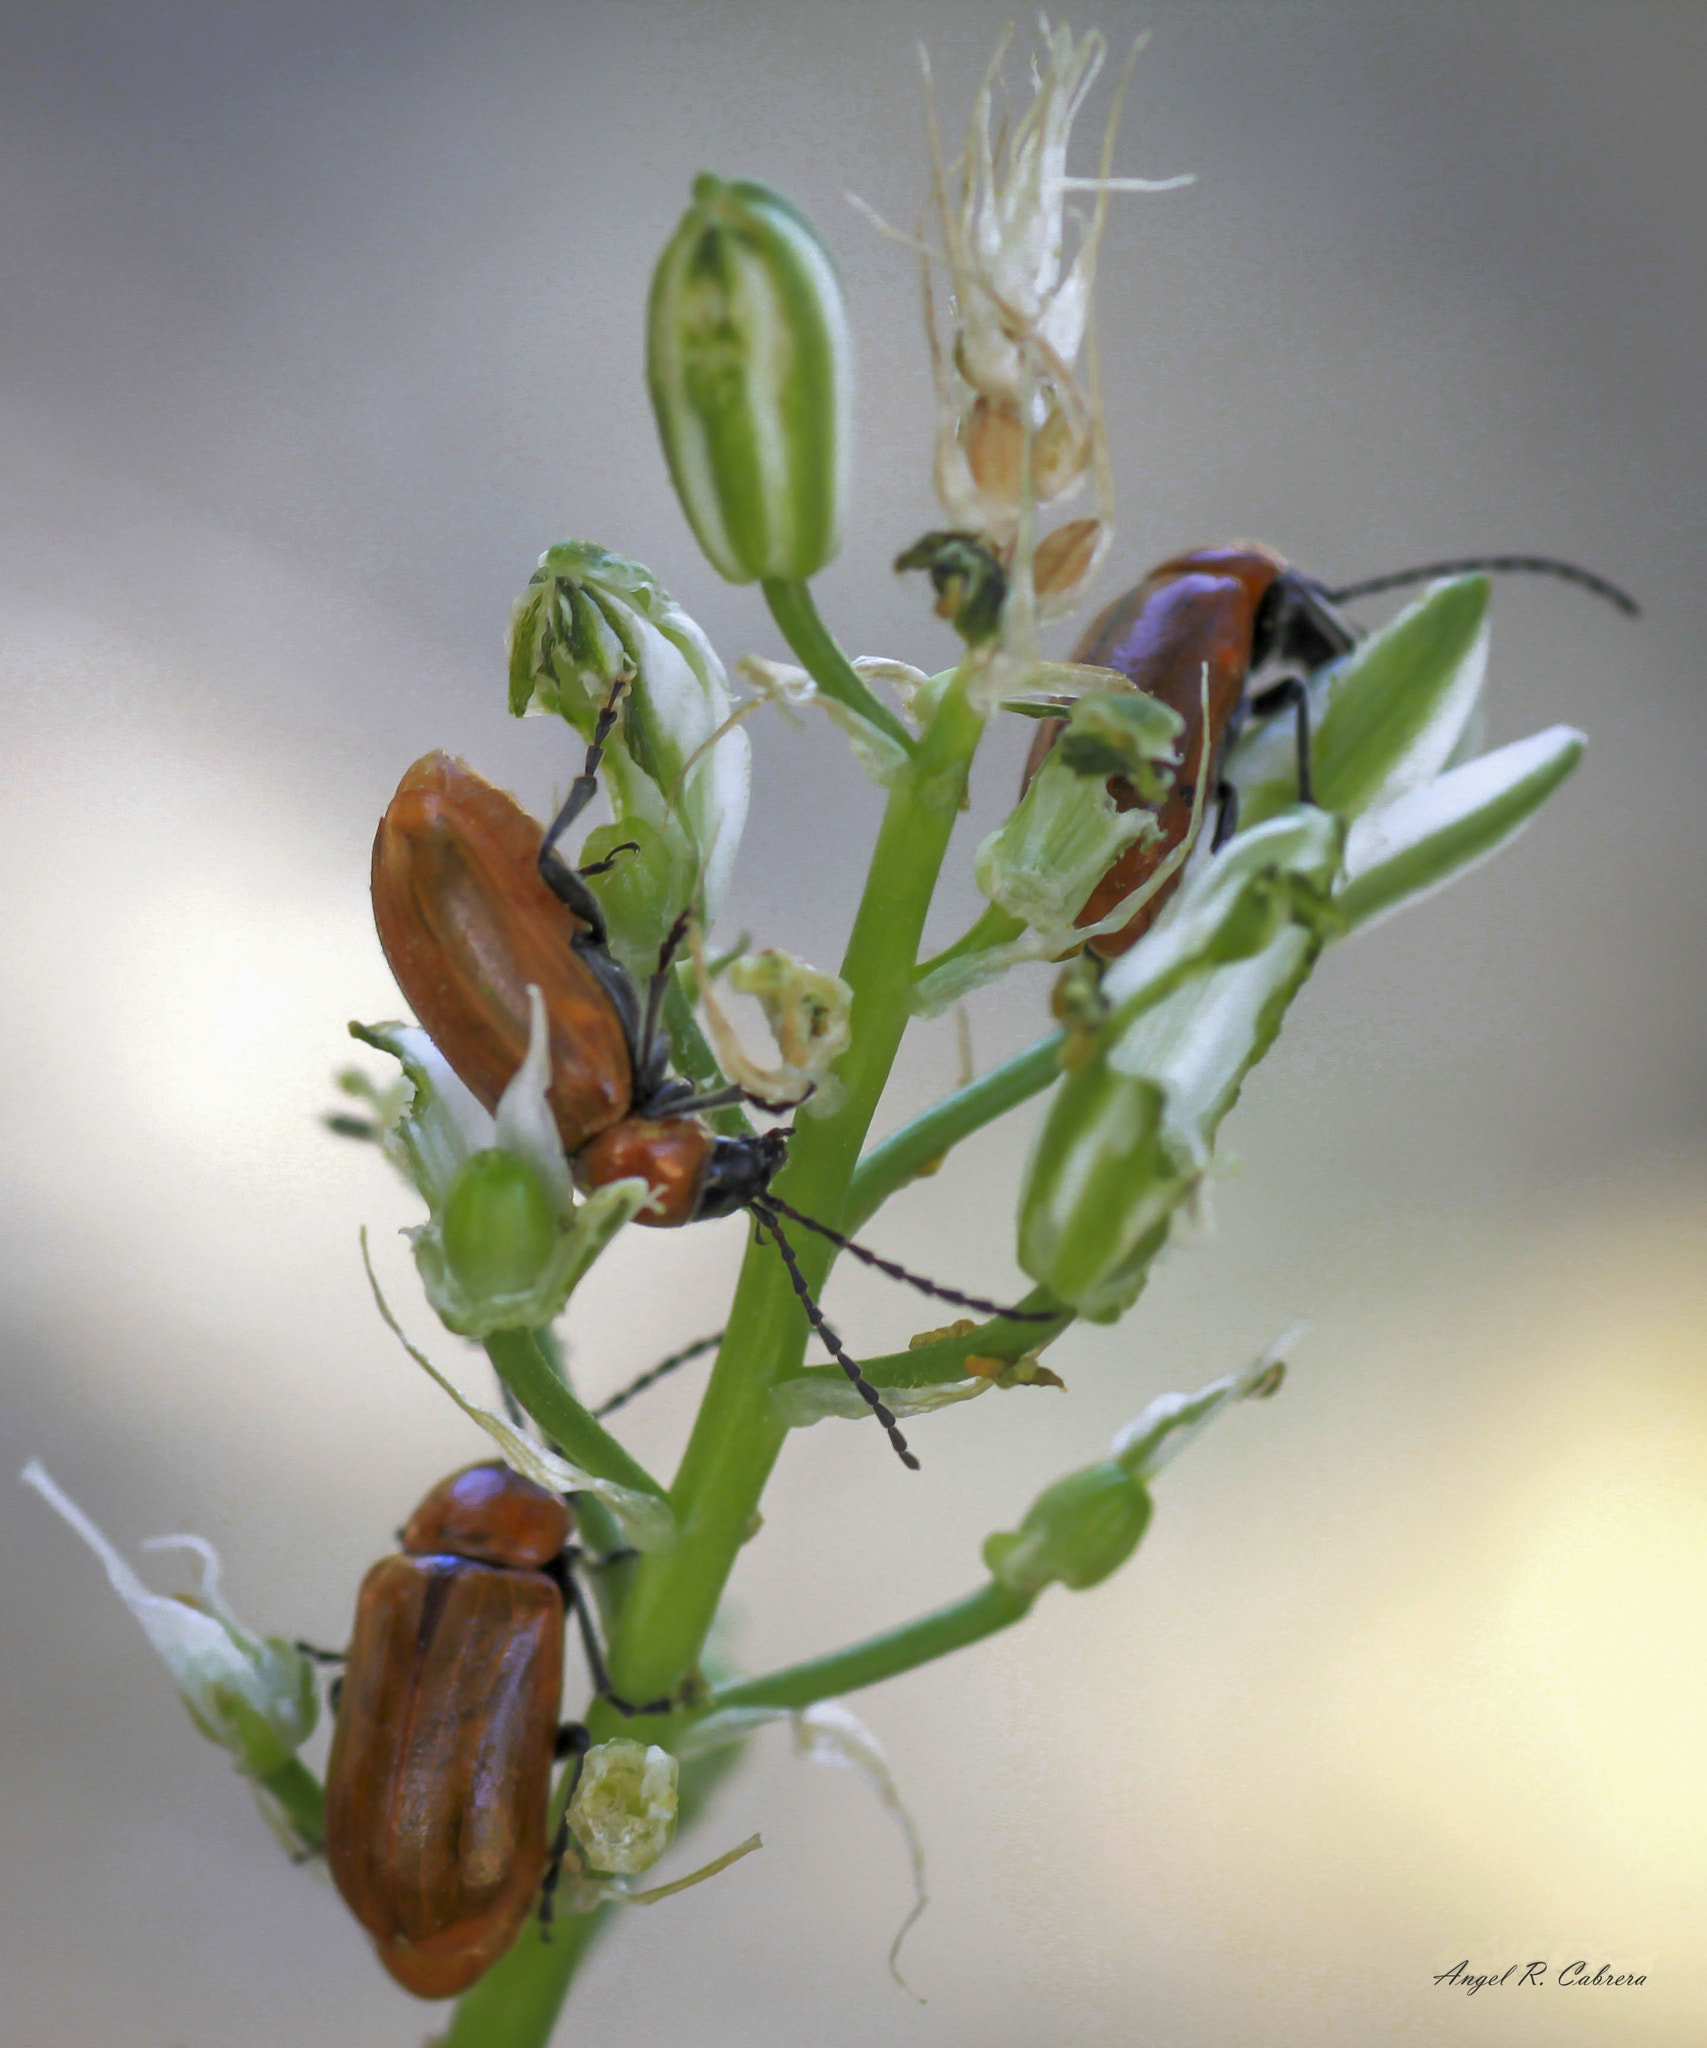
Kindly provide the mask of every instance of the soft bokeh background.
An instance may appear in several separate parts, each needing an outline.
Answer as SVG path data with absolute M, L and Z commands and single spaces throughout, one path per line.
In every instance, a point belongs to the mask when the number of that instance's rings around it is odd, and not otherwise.
M 714 1848 L 762 1826 L 764 1855 L 613 1935 L 584 1977 L 576 2041 L 1682 2044 L 1707 2030 L 1707 1821 L 1702 778 L 1702 12 L 1663 4 L 1158 5 L 1103 11 L 1116 44 L 1154 25 L 1123 131 L 1122 168 L 1199 174 L 1190 192 L 1118 202 L 1106 246 L 1102 326 L 1124 526 L 1106 591 L 1178 546 L 1256 534 L 1330 581 L 1474 549 L 1546 549 L 1627 582 L 1648 607 L 1636 626 L 1567 588 L 1507 583 L 1496 598 L 1494 738 L 1567 719 L 1594 735 L 1587 767 L 1516 850 L 1464 887 L 1330 957 L 1232 1125 L 1213 1232 L 1177 1250 L 1131 1323 L 1059 1347 L 1071 1394 L 1008 1395 L 920 1424 L 916 1480 L 870 1434 L 830 1425 L 793 1440 L 735 1592 L 752 1668 L 821 1648 L 974 1583 L 977 1543 L 1153 1396 L 1240 1363 L 1300 1313 L 1315 1324 L 1281 1400 L 1231 1416 L 1167 1477 L 1141 1558 L 1098 1593 L 1045 1599 L 1027 1629 L 858 1701 L 889 1746 L 928 1843 L 934 1904 L 910 1944 L 915 2007 L 882 1968 L 908 1889 L 900 1844 L 851 1778 L 799 1769 L 769 1736 L 701 1838 Z M 59 4 L 4 13 L 1 659 L 4 677 L 4 1469 L 34 1450 L 119 1539 L 190 1526 L 220 1544 L 240 1609 L 266 1627 L 338 1641 L 359 1576 L 423 1486 L 480 1447 L 377 1324 L 355 1253 L 366 1220 L 407 1321 L 446 1360 L 391 1233 L 412 1211 L 379 1162 L 318 1130 L 345 1018 L 395 1010 L 365 903 L 369 835 L 401 767 L 431 744 L 461 751 L 541 805 L 571 770 L 564 735 L 504 716 L 498 643 L 510 600 L 550 539 L 589 534 L 652 563 L 730 656 L 781 650 L 758 602 L 700 564 L 664 481 L 640 379 L 639 318 L 649 264 L 702 165 L 781 184 L 822 224 L 847 275 L 864 379 L 857 508 L 821 601 L 853 649 L 944 659 L 945 633 L 885 565 L 933 516 L 914 270 L 843 205 L 844 188 L 911 222 L 924 193 L 913 41 L 928 37 L 949 121 L 958 123 L 1004 10 L 977 4 Z M 384 1980 L 330 1890 L 284 1865 L 217 1755 L 199 1743 L 91 1560 L 33 1497 L 4 1482 L 4 2036 L 25 2044 L 410 2043 L 431 2021 Z M 730 927 L 834 960 L 877 806 L 831 737 L 768 724 Z M 742 1236 L 739 1224 L 623 1241 L 576 1300 L 569 1334 L 595 1393 L 713 1324 Z M 870 1233 L 963 1285 L 1011 1286 L 1009 1194 L 1027 1140 L 1021 1128 L 976 1143 Z M 1578 1958 L 1647 1973 L 1636 1990 L 1452 1992 L 1436 1972 Z M 898 1344 L 930 1311 L 846 1275 L 831 1300 L 862 1351 Z M 1040 1029 L 1041 977 L 974 1006 L 976 1054 L 988 1064 Z M 967 913 L 966 858 L 1011 791 L 1013 738 L 983 772 L 940 930 Z M 929 1026 L 903 1061 L 885 1121 L 953 1080 L 953 1031 Z M 632 1413 L 640 1455 L 667 1469 L 691 1411 L 686 1383 Z

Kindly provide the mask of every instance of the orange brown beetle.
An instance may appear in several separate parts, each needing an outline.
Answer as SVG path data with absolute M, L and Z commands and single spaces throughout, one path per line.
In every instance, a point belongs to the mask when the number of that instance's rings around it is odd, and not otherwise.
M 1224 775 L 1225 759 L 1247 721 L 1292 709 L 1296 719 L 1299 794 L 1306 804 L 1312 800 L 1308 698 L 1303 675 L 1352 650 L 1360 634 L 1335 608 L 1348 600 L 1438 577 L 1483 571 L 1545 573 L 1588 589 L 1631 615 L 1638 606 L 1618 587 L 1573 565 L 1545 557 L 1503 556 L 1436 563 L 1329 591 L 1256 543 L 1238 543 L 1186 553 L 1161 564 L 1138 587 L 1116 599 L 1092 622 L 1074 652 L 1074 661 L 1111 669 L 1174 710 L 1183 721 L 1177 781 L 1157 812 L 1160 835 L 1128 846 L 1093 890 L 1075 921 L 1089 926 L 1110 913 L 1172 854 L 1189 833 L 1200 775 L 1218 805 L 1212 851 L 1224 844 L 1237 826 L 1237 791 Z M 1177 871 L 1120 929 L 1088 940 L 1089 950 L 1106 958 L 1118 957 L 1148 930 L 1182 879 Z M 1063 720 L 1044 720 L 1028 754 L 1023 781 L 1028 784 L 1061 734 Z M 1250 677 L 1270 662 L 1303 670 L 1250 690 Z M 1120 810 L 1136 808 L 1139 795 L 1124 778 L 1113 778 L 1109 788 Z
M 362 1584 L 341 1686 L 326 1785 L 326 1855 L 336 1886 L 398 1984 L 424 1999 L 454 1996 L 472 1983 L 512 1946 L 567 1839 L 547 1845 L 548 1800 L 553 1759 L 587 1744 L 577 1723 L 559 1729 L 566 1609 L 576 1609 L 598 1690 L 610 1696 L 588 1616 L 570 1570 L 574 1517 L 568 1503 L 501 1464 L 483 1464 L 453 1474 L 426 1494 L 402 1533 L 402 1552 L 376 1563 Z M 667 1711 L 669 1700 L 637 1709 L 617 1700 L 625 1711 Z
M 491 1111 L 526 1056 L 530 1021 L 529 985 L 540 989 L 549 1029 L 551 1076 L 547 1098 L 576 1180 L 588 1190 L 631 1176 L 648 1180 L 653 1199 L 637 1220 L 671 1227 L 747 1209 L 777 1249 L 808 1319 L 911 1469 L 918 1465 L 894 1419 L 822 1315 L 781 1226 L 784 1216 L 920 1291 L 983 1313 L 1042 1321 L 1054 1319 L 945 1288 L 869 1251 L 782 1201 L 769 1186 L 786 1155 L 787 1132 L 714 1137 L 697 1112 L 747 1099 L 738 1087 L 701 1096 L 672 1073 L 662 1015 L 674 954 L 687 928 L 684 915 L 667 936 L 643 1000 L 609 946 L 602 912 L 585 879 L 556 853 L 556 843 L 595 794 L 598 763 L 617 716 L 617 692 L 600 713 L 582 773 L 553 824 L 545 831 L 507 794 L 444 753 L 429 754 L 408 770 L 379 824 L 372 857 L 372 893 L 379 938 L 400 987 L 435 1046 L 478 1100 Z

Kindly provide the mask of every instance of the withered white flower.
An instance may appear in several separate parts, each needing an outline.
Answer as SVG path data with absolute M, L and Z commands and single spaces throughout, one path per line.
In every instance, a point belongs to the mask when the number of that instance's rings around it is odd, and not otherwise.
M 928 58 L 924 58 L 935 199 L 953 302 L 952 344 L 942 348 L 932 312 L 930 336 L 939 392 L 936 477 L 939 495 L 953 523 L 983 534 L 1004 550 L 1021 549 L 1014 565 L 1031 581 L 1027 530 L 1035 507 L 1069 497 L 1095 472 L 1099 517 L 1035 545 L 1049 556 L 1037 583 L 1046 607 L 1061 610 L 1078 593 L 1106 549 L 1112 497 L 1093 359 L 1083 373 L 1078 362 L 1088 340 L 1097 260 L 1111 192 L 1168 190 L 1190 179 L 1151 180 L 1111 176 L 1114 137 L 1127 81 L 1144 38 L 1135 44 L 1113 98 L 1097 177 L 1073 177 L 1066 169 L 1072 126 L 1107 57 L 1106 41 L 1095 31 L 1080 40 L 1041 16 L 1042 57 L 1031 66 L 1035 97 L 1023 116 L 997 140 L 993 135 L 994 106 L 1012 31 L 1003 34 L 975 99 L 962 154 L 955 167 L 945 167 L 930 100 Z M 1076 192 L 1096 195 L 1088 217 L 1070 203 Z M 958 202 L 950 198 L 951 168 L 959 172 Z

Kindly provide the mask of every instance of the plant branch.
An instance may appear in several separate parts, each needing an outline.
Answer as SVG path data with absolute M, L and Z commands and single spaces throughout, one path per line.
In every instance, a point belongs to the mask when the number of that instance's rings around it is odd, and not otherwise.
M 775 621 L 793 651 L 819 688 L 883 731 L 910 756 L 920 745 L 900 719 L 867 688 L 820 618 L 806 582 L 767 578 L 761 587 Z
M 662 1498 L 664 1490 L 574 1396 L 549 1363 L 536 1331 L 506 1330 L 493 1333 L 485 1339 L 485 1349 L 504 1386 L 564 1456 L 595 1476 Z
M 954 1093 L 910 1121 L 868 1153 L 853 1176 L 844 1213 L 844 1229 L 855 1233 L 895 1191 L 910 1181 L 931 1172 L 954 1145 L 1050 1085 L 1059 1073 L 1059 1058 L 1065 1035 L 1058 1030 Z
M 725 1688 L 712 1695 L 711 1709 L 746 1707 L 800 1708 L 874 1684 L 961 1649 L 1023 1619 L 1037 1596 L 1014 1592 L 993 1581 L 969 1596 L 851 1647 Z

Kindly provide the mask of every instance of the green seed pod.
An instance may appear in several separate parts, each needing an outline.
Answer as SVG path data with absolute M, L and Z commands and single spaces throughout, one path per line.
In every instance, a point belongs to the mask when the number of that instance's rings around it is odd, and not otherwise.
M 453 1277 L 471 1300 L 482 1301 L 524 1294 L 535 1285 L 555 1252 L 558 1228 L 546 1190 L 530 1167 L 513 1153 L 490 1148 L 474 1154 L 460 1170 L 447 1195 L 440 1224 L 443 1255 Z
M 984 1561 L 998 1583 L 1011 1592 L 1033 1597 L 1054 1581 L 1078 1591 L 1099 1584 L 1130 1557 L 1144 1534 L 1153 1511 L 1149 1492 L 1119 1464 L 1111 1460 L 1076 1471 L 1047 1488 L 1027 1511 L 1018 1531 L 990 1535 L 983 1547 Z
M 809 578 L 835 556 L 850 437 L 851 353 L 841 286 L 829 254 L 810 223 L 790 203 L 761 185 L 701 175 L 694 183 L 692 204 L 654 271 L 648 314 L 648 382 L 664 450 L 682 507 L 708 560 L 731 582 Z

